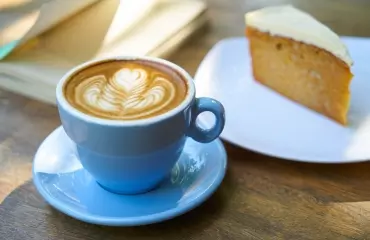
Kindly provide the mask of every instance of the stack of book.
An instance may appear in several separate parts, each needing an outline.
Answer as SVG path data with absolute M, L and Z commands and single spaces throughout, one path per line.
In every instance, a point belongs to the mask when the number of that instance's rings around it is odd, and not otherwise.
M 55 87 L 60 78 L 72 67 L 86 61 L 98 58 L 121 55 L 146 55 L 158 57 L 165 57 L 173 51 L 193 33 L 206 23 L 206 6 L 202 1 L 190 0 L 186 1 L 182 0 L 85 0 L 81 1 L 71 0 L 43 0 L 25 1 L 1 0 L 0 7 L 0 88 L 15 92 L 48 103 L 55 104 Z

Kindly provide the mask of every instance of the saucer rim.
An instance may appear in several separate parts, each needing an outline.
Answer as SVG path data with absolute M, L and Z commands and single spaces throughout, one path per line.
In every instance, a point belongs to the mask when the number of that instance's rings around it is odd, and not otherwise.
M 34 163 L 40 154 L 42 146 L 48 142 L 52 136 L 60 131 L 64 131 L 63 127 L 59 126 L 50 133 L 42 142 L 39 146 L 32 161 L 32 177 L 34 185 L 39 193 L 48 204 L 62 213 L 78 220 L 92 224 L 110 226 L 136 226 L 152 224 L 168 220 L 181 215 L 197 207 L 207 200 L 218 188 L 222 182 L 226 174 L 227 166 L 227 153 L 222 141 L 218 138 L 208 144 L 214 144 L 220 153 L 219 158 L 222 163 L 222 166 L 212 182 L 207 186 L 203 192 L 202 192 L 193 200 L 180 206 L 175 207 L 162 212 L 146 215 L 134 217 L 107 217 L 89 214 L 89 213 L 84 214 L 71 208 L 66 204 L 53 197 L 45 191 L 34 168 L 35 164 Z

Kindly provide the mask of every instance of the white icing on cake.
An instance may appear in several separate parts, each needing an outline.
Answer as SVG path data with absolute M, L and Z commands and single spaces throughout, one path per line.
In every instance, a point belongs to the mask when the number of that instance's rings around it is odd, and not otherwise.
M 282 6 L 275 6 L 263 8 L 255 11 L 249 12 L 245 14 L 245 21 L 246 25 L 255 28 L 260 31 L 267 32 L 272 35 L 291 38 L 294 40 L 313 45 L 326 50 L 345 62 L 350 67 L 353 63 L 347 48 L 342 42 L 337 34 L 310 15 L 297 9 L 290 5 L 284 5 Z

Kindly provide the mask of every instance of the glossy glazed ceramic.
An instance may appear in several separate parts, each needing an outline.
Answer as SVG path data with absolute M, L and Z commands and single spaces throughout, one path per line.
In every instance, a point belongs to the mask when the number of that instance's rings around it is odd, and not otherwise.
M 46 138 L 39 148 L 35 156 L 33 164 L 33 181 L 38 191 L 47 202 L 60 211 L 74 218 L 90 223 L 115 226 L 130 226 L 148 224 L 170 219 L 194 208 L 210 197 L 220 184 L 225 174 L 227 163 L 226 153 L 222 144 L 219 139 L 207 144 L 201 144 L 189 138 L 186 142 L 183 152 L 167 178 L 154 190 L 139 195 L 120 195 L 109 192 L 100 187 L 90 173 L 84 169 L 75 153 L 75 146 L 60 126 Z
M 85 63 L 69 71 L 59 82 L 56 91 L 58 110 L 64 130 L 69 137 L 76 145 L 76 154 L 87 171 L 106 189 L 119 194 L 137 194 L 145 192 L 157 186 L 169 173 L 181 154 L 185 143 L 188 137 L 203 143 L 211 142 L 219 136 L 223 129 L 225 121 L 225 115 L 223 105 L 214 99 L 206 98 L 195 98 L 195 87 L 192 79 L 186 71 L 172 63 L 161 59 L 148 57 L 117 57 L 118 60 L 143 59 L 165 65 L 183 76 L 187 82 L 188 88 L 187 96 L 179 106 L 163 114 L 148 119 L 132 120 L 127 121 L 102 119 L 85 114 L 72 107 L 64 97 L 63 90 L 64 83 L 68 80 L 71 75 L 93 64 L 111 59 L 96 60 Z M 202 129 L 196 123 L 197 116 L 204 111 L 212 112 L 217 120 L 210 129 Z
M 368 38 L 350 37 L 341 37 L 342 41 L 347 45 L 354 62 L 352 70 L 354 75 L 351 85 L 351 103 L 348 115 L 349 125 L 344 127 L 278 94 L 255 81 L 252 74 L 251 63 L 248 46 L 248 41 L 245 37 L 224 39 L 216 44 L 203 60 L 195 76 L 195 80 L 197 91 L 197 97 L 210 97 L 218 99 L 224 106 L 227 112 L 227 121 L 224 129 L 220 136 L 223 139 L 244 148 L 283 159 L 317 163 L 346 163 L 370 160 L 370 83 L 368 79 L 370 75 L 369 61 L 370 51 L 370 42 Z M 206 126 L 212 126 L 214 117 L 208 114 L 202 114 L 198 119 Z

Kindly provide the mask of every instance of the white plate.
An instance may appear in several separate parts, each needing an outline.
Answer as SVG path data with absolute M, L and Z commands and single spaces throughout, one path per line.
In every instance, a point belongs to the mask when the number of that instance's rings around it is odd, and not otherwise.
M 195 81 L 197 88 L 197 96 L 207 96 L 212 97 L 222 102 L 226 110 L 226 124 L 221 138 L 234 144 L 254 151 L 281 158 L 299 161 L 323 163 L 344 163 L 370 160 L 370 40 L 365 38 L 341 37 L 349 49 L 354 62 L 353 70 L 354 76 L 351 86 L 352 93 L 350 110 L 348 115 L 349 127 L 344 127 L 300 105 L 295 103 L 254 81 L 252 74 L 247 38 L 241 37 L 237 38 L 226 39 L 215 45 L 202 62 L 195 76 Z M 213 125 L 213 116 L 205 112 L 200 117 L 200 121 L 208 126 Z

